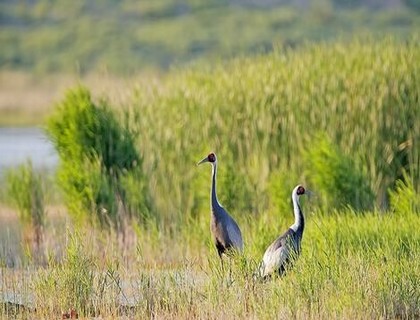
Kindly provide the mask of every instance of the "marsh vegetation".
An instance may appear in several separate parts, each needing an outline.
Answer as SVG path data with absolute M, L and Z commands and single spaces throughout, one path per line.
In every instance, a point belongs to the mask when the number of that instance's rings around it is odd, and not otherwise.
M 47 183 L 28 165 L 9 175 L 9 197 L 3 192 L 2 200 L 11 205 L 17 199 L 22 224 L 43 222 L 42 252 L 27 250 L 14 268 L 7 268 L 6 259 L 1 272 L 3 297 L 14 301 L 3 304 L 2 314 L 51 318 L 73 310 L 82 316 L 104 316 L 130 315 L 138 317 L 179 318 L 406 318 L 419 317 L 420 239 L 419 161 L 420 121 L 419 96 L 420 50 L 414 38 L 403 46 L 393 40 L 310 45 L 294 50 L 216 64 L 212 68 L 200 67 L 173 71 L 156 84 L 137 86 L 122 105 L 114 105 L 106 96 L 94 97 L 86 87 L 74 88 L 57 104 L 54 113 L 49 116 L 47 131 L 61 156 L 56 183 Z M 307 220 L 300 258 L 286 276 L 266 283 L 255 282 L 252 275 L 267 245 L 294 221 L 289 195 L 297 181 L 309 186 L 317 195 L 302 204 Z M 209 172 L 196 168 L 196 162 L 210 150 L 217 150 L 220 162 L 218 192 L 220 201 L 238 221 L 243 233 L 245 252 L 222 269 L 209 235 Z M 72 218 L 63 228 L 48 224 L 48 218 L 56 209 L 56 203 Z M 40 185 L 56 194 L 44 200 Z M 51 208 L 39 211 L 30 208 Z

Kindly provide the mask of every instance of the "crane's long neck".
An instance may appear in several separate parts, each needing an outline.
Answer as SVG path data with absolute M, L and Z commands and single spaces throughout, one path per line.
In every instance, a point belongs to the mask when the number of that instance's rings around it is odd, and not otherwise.
M 217 166 L 217 162 L 213 162 L 215 163 L 212 163 L 212 179 L 211 198 L 211 206 L 213 210 L 213 211 L 217 208 L 221 207 L 220 203 L 218 201 L 216 191 L 216 182 Z
M 295 220 L 294 224 L 289 228 L 293 229 L 296 233 L 298 231 L 303 232 L 304 226 L 304 218 L 303 213 L 300 206 L 299 197 L 296 193 L 293 193 L 292 197 L 293 205 Z

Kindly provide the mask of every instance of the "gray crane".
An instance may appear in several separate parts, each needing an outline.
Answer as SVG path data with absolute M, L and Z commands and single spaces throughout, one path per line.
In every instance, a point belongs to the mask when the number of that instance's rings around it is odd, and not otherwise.
M 299 185 L 294 188 L 292 193 L 292 197 L 295 220 L 294 224 L 290 226 L 288 230 L 274 241 L 265 251 L 262 262 L 259 269 L 259 276 L 265 279 L 276 273 L 281 275 L 286 271 L 286 266 L 299 256 L 301 249 L 301 243 L 305 224 L 304 217 L 299 201 L 300 196 L 308 193 L 303 186 Z
M 209 155 L 200 161 L 197 165 L 208 162 L 212 165 L 212 176 L 211 199 L 210 203 L 211 207 L 211 233 L 220 258 L 222 258 L 222 254 L 226 254 L 233 249 L 241 252 L 243 249 L 243 241 L 241 232 L 236 222 L 221 205 L 217 199 L 216 188 L 217 160 L 215 153 L 210 153 Z

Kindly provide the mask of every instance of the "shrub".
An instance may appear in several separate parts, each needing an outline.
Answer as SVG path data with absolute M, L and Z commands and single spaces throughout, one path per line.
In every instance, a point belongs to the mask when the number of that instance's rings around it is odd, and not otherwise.
M 126 120 L 123 125 L 112 109 L 103 101 L 97 104 L 92 101 L 89 91 L 82 86 L 68 92 L 65 98 L 58 106 L 54 113 L 49 119 L 47 125 L 47 132 L 59 154 L 60 162 L 58 174 L 59 183 L 65 192 L 67 204 L 75 220 L 81 222 L 87 215 L 97 221 L 102 226 L 121 226 L 121 220 L 135 212 L 137 216 L 143 214 L 139 210 L 146 211 L 150 205 L 145 201 L 149 197 L 142 195 L 146 192 L 144 180 L 146 179 L 142 172 L 142 159 L 135 147 L 136 134 L 129 126 Z M 137 191 L 140 201 L 136 198 L 135 208 L 128 203 L 127 192 L 131 192 L 123 181 L 127 180 L 130 175 L 137 180 Z M 121 205 L 128 208 L 133 210 L 121 210 Z
M 319 197 L 322 206 L 330 208 L 339 208 L 348 205 L 356 209 L 367 209 L 372 207 L 374 203 L 374 195 L 365 176 L 356 165 L 352 159 L 344 154 L 325 137 L 320 137 L 309 149 L 305 154 L 305 161 L 307 164 L 306 171 L 306 175 Z

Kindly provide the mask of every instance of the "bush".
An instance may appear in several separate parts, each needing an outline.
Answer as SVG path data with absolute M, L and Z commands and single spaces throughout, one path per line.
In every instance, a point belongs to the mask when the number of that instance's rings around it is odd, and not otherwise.
M 145 195 L 145 177 L 142 172 L 142 159 L 135 147 L 136 134 L 129 126 L 127 120 L 123 125 L 117 116 L 105 102 L 96 105 L 92 100 L 89 91 L 82 87 L 80 87 L 68 92 L 65 98 L 58 106 L 55 112 L 49 119 L 47 125 L 47 133 L 51 139 L 59 155 L 60 161 L 58 172 L 59 183 L 65 192 L 66 202 L 75 220 L 81 222 L 87 216 L 98 222 L 102 226 L 119 226 L 124 218 L 132 215 L 133 211 L 138 217 L 150 208 Z M 127 184 L 123 182 L 130 176 L 135 177 L 140 201 L 136 199 L 135 207 L 128 203 L 127 192 Z
M 328 140 L 324 137 L 320 137 L 310 148 L 305 155 L 305 161 L 307 164 L 306 171 L 306 175 L 318 196 L 324 208 L 340 208 L 348 205 L 356 209 L 368 209 L 373 207 L 374 201 L 374 195 L 365 176 L 356 165 L 352 159 L 344 154 Z

